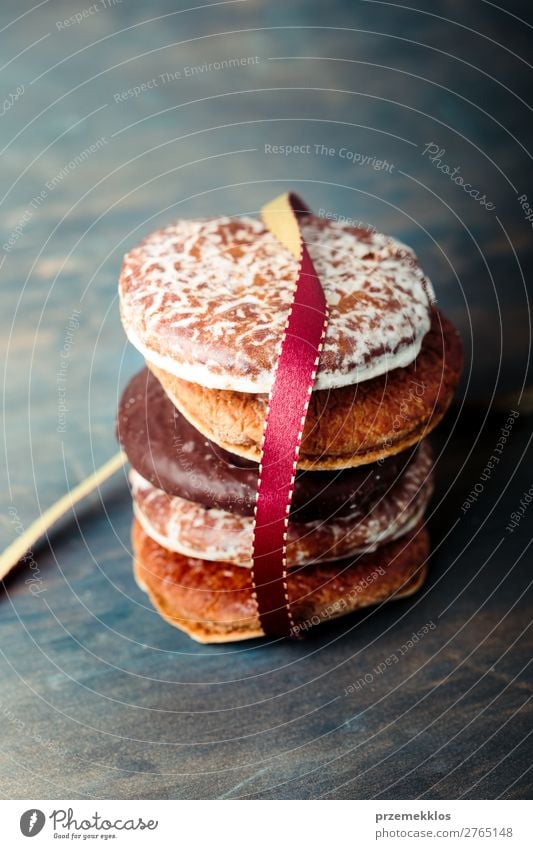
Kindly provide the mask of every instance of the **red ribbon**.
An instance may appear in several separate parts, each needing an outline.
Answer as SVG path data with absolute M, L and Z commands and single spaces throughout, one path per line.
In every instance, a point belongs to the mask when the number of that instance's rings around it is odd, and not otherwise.
M 298 218 L 311 212 L 297 196 L 291 193 L 280 197 L 263 209 L 263 217 L 268 227 L 299 259 L 299 269 L 292 302 L 282 340 L 265 420 L 254 523 L 252 579 L 261 627 L 265 633 L 280 636 L 294 636 L 294 626 L 288 596 L 286 555 L 287 531 L 297 463 L 305 420 L 327 325 L 328 313 L 325 295 L 300 232 Z

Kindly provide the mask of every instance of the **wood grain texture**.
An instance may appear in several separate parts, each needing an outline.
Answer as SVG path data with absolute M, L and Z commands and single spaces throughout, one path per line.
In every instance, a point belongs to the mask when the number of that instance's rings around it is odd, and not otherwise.
M 6 582 L 0 602 L 0 795 L 13 798 L 306 798 L 527 797 L 531 795 L 531 730 L 530 511 L 520 515 L 520 501 L 531 486 L 530 421 L 525 413 L 505 424 L 525 381 L 529 331 L 525 284 L 532 272 L 531 228 L 518 198 L 530 192 L 532 169 L 527 133 L 532 75 L 529 63 L 531 9 L 519 0 L 499 9 L 441 0 L 426 13 L 378 3 L 283 4 L 241 3 L 183 12 L 191 4 L 127 0 L 65 29 L 57 25 L 74 13 L 66 0 L 40 6 L 1 32 L 4 95 L 14 95 L 2 117 L 2 301 L 0 343 L 5 371 L 5 460 L 2 464 L 1 548 L 22 532 L 38 514 L 115 453 L 114 415 L 120 390 L 141 363 L 121 331 L 115 285 L 123 253 L 149 231 L 179 216 L 256 213 L 265 201 L 288 188 L 299 192 L 315 210 L 361 220 L 414 246 L 438 293 L 439 305 L 461 330 L 467 361 L 460 399 L 432 439 L 437 452 L 437 486 L 429 518 L 433 547 L 428 584 L 418 597 L 324 626 L 311 640 L 296 644 L 257 642 L 229 647 L 197 646 L 162 621 L 133 582 L 129 544 L 131 505 L 124 473 L 60 522 L 56 530 Z M 423 154 L 430 142 L 444 150 L 441 159 L 496 205 L 489 212 Z M 0 30 L 35 4 L 7 0 L 0 9 Z M 275 152 L 274 145 L 299 145 L 299 152 Z

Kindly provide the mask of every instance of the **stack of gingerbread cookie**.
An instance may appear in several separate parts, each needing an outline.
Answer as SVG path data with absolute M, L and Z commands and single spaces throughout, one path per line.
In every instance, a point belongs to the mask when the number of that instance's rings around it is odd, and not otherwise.
M 257 218 L 242 217 L 181 221 L 151 235 L 125 256 L 119 284 L 122 321 L 130 341 L 143 354 L 147 366 L 130 381 L 120 402 L 116 432 L 132 466 L 130 477 L 134 504 L 133 543 L 136 578 L 163 617 L 201 642 L 227 642 L 262 635 L 251 578 L 254 510 L 265 415 L 281 339 L 298 270 L 297 260 Z M 434 305 L 433 291 L 410 249 L 390 237 L 305 214 L 299 225 L 329 304 L 329 323 L 303 434 L 289 522 L 287 550 L 287 589 L 296 633 L 362 607 L 411 594 L 423 583 L 430 545 L 422 521 L 431 492 L 432 454 L 424 438 L 443 417 L 458 381 L 462 359 L 459 335 Z

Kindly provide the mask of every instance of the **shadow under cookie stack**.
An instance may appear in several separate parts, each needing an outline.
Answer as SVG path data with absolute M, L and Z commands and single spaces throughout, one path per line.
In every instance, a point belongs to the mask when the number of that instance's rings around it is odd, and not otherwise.
M 263 636 L 252 585 L 253 526 L 265 416 L 279 347 L 298 270 L 297 260 L 258 219 L 249 217 L 182 220 L 149 236 L 125 256 L 119 286 L 122 321 L 129 340 L 143 355 L 147 366 L 132 379 L 121 396 L 116 432 L 131 464 L 130 479 L 134 505 L 133 544 L 135 578 L 164 619 L 202 643 L 227 642 Z M 410 249 L 389 236 L 305 214 L 299 224 L 329 306 L 329 322 L 302 438 L 287 536 L 287 590 L 296 637 L 308 633 L 316 625 L 364 607 L 412 595 L 424 582 L 430 548 L 423 517 L 432 491 L 432 453 L 425 437 L 438 424 L 452 400 L 462 365 L 461 343 L 453 325 L 435 308 L 433 290 Z

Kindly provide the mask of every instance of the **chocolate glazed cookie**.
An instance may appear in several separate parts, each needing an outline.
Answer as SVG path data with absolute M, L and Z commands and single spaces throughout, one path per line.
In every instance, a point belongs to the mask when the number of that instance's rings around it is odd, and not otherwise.
M 158 489 L 210 508 L 217 508 L 242 516 L 253 516 L 257 489 L 258 467 L 256 463 L 229 453 L 201 435 L 174 406 L 153 374 L 146 367 L 132 378 L 123 393 L 119 406 L 117 421 L 117 436 L 135 470 Z M 417 447 L 374 463 L 361 467 L 329 472 L 324 471 L 298 472 L 291 512 L 294 521 L 303 522 L 347 516 L 374 503 L 410 465 L 417 453 Z
M 392 369 L 384 375 L 331 390 L 315 390 L 311 395 L 298 462 L 299 469 L 327 471 L 370 464 L 389 456 L 404 451 L 428 435 L 443 417 L 452 399 L 462 369 L 462 347 L 460 339 L 451 322 L 434 307 L 431 314 L 431 328 L 422 341 L 421 349 L 415 360 L 405 367 Z M 147 365 L 152 370 L 173 403 L 202 434 L 226 450 L 253 461 L 259 461 L 268 395 L 211 389 L 175 377 L 147 361 Z

